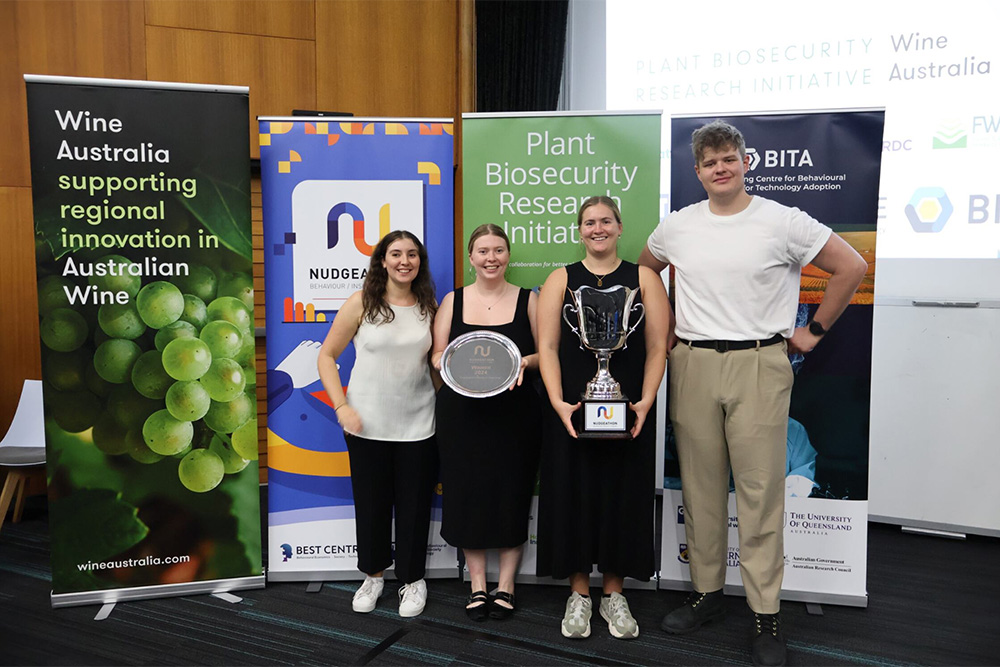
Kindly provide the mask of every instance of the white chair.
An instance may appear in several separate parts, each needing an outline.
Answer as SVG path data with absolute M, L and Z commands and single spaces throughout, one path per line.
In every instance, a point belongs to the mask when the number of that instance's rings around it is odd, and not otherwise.
M 32 476 L 44 476 L 44 465 L 46 460 L 42 392 L 42 382 L 38 380 L 25 380 L 14 417 L 6 434 L 0 443 L 0 467 L 7 470 L 6 480 L 0 493 L 0 529 L 13 499 L 15 499 L 13 518 L 14 523 L 19 523 L 23 509 L 24 499 L 27 494 L 27 483 Z

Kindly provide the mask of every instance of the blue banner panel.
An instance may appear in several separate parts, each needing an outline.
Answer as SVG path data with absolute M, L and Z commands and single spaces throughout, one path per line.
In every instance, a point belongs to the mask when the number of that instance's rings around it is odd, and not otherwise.
M 705 191 L 695 172 L 691 141 L 692 131 L 718 118 L 736 126 L 745 138 L 750 167 L 745 177 L 747 193 L 800 209 L 829 226 L 867 260 L 869 268 L 851 304 L 813 352 L 790 357 L 795 375 L 791 399 L 787 445 L 784 599 L 842 602 L 851 605 L 866 604 L 866 553 L 872 329 L 876 228 L 880 209 L 879 188 L 884 110 L 864 110 L 672 118 L 671 138 L 671 203 L 675 210 L 706 199 Z M 665 499 L 662 570 L 663 582 L 689 580 L 679 470 L 672 432 L 668 432 L 664 470 Z M 805 326 L 819 305 L 830 275 L 810 264 L 802 269 L 796 326 Z M 729 554 L 726 584 L 735 587 L 741 585 L 735 495 L 730 494 Z
M 454 215 L 453 124 L 451 119 L 394 120 L 353 118 L 334 123 L 328 118 L 260 119 L 267 342 L 269 518 L 270 571 L 283 580 L 313 578 L 319 572 L 335 578 L 357 575 L 354 515 L 349 462 L 343 434 L 317 372 L 318 351 L 336 313 L 347 298 L 362 287 L 373 248 L 387 232 L 404 228 L 423 240 L 439 301 L 454 286 Z M 428 566 L 454 569 L 457 555 L 439 537 L 440 500 L 436 497 Z M 342 381 L 348 383 L 355 356 L 352 344 L 337 360 Z M 323 544 L 318 553 L 306 553 L 297 546 Z

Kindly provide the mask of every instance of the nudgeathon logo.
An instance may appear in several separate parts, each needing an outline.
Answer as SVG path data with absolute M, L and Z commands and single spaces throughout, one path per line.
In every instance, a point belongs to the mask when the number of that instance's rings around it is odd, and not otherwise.
M 964 125 L 960 120 L 950 119 L 939 124 L 933 136 L 932 143 L 932 149 L 954 149 L 967 147 L 967 133 Z
M 341 304 L 355 291 L 361 289 L 374 248 L 380 239 L 391 230 L 406 230 L 423 240 L 423 185 L 421 181 L 305 180 L 296 185 L 292 194 L 292 232 L 286 234 L 285 243 L 272 248 L 275 255 L 291 255 L 293 267 L 293 300 L 307 308 L 311 305 L 317 311 L 338 310 Z
M 614 418 L 614 407 L 610 406 L 600 405 L 597 410 L 597 415 L 598 419 L 602 419 L 611 420 Z
M 914 231 L 920 233 L 936 233 L 941 231 L 953 213 L 954 208 L 944 189 L 936 186 L 917 188 L 904 209 L 907 218 Z

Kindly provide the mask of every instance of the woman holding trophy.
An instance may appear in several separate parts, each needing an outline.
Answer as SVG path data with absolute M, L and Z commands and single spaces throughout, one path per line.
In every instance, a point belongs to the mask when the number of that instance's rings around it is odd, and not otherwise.
M 505 281 L 510 252 L 510 241 L 502 228 L 489 223 L 473 230 L 468 244 L 469 260 L 476 276 L 472 284 L 445 295 L 434 322 L 433 366 L 442 370 L 442 358 L 449 344 L 464 335 L 480 336 L 485 349 L 492 347 L 494 356 L 502 345 L 491 344 L 490 334 L 501 334 L 509 340 L 495 339 L 517 347 L 512 358 L 520 357 L 520 367 L 511 364 L 508 377 L 514 380 L 480 396 L 457 385 L 457 391 L 447 384 L 439 390 L 437 401 L 437 438 L 440 452 L 443 505 L 442 535 L 449 544 L 463 549 L 473 589 L 466 606 L 466 614 L 475 621 L 506 618 L 514 612 L 514 580 L 523 544 L 527 540 L 530 503 L 536 480 L 541 432 L 541 402 L 530 381 L 525 382 L 525 372 L 538 370 L 535 340 L 536 294 Z M 486 549 L 499 549 L 499 579 L 497 594 L 492 600 L 486 592 Z M 443 374 L 447 382 L 451 375 L 447 367 Z
M 358 568 L 368 576 L 353 597 L 353 611 L 365 613 L 373 611 L 383 590 L 383 570 L 393 563 L 393 519 L 395 514 L 395 576 L 404 584 L 399 590 L 399 615 L 406 617 L 418 616 L 424 609 L 427 593 L 424 578 L 433 489 L 437 481 L 437 450 L 434 438 L 434 390 L 428 358 L 432 343 L 431 324 L 437 305 L 424 247 L 412 233 L 400 230 L 387 233 L 374 248 L 362 290 L 351 295 L 338 312 L 321 347 L 318 362 L 319 375 L 343 428 L 349 456 L 356 517 Z M 346 397 L 336 360 L 353 341 L 356 356 Z
M 627 639 L 638 637 L 638 626 L 621 591 L 625 576 L 647 581 L 654 572 L 654 530 L 655 424 L 649 419 L 665 366 L 670 309 L 661 279 L 651 270 L 620 259 L 616 248 L 623 229 L 619 208 L 612 198 L 597 195 L 584 201 L 578 213 L 578 230 L 586 254 L 582 261 L 555 270 L 546 280 L 539 297 L 538 328 L 540 369 L 552 409 L 546 412 L 540 477 L 538 575 L 569 579 L 571 590 L 560 630 L 568 639 L 589 637 L 592 603 L 589 594 L 589 580 L 594 564 L 603 575 L 603 594 L 598 608 L 613 637 Z

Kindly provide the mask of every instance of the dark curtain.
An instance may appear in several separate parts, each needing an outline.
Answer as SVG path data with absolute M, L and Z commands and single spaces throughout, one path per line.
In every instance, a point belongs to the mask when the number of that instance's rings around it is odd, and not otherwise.
M 563 67 L 568 8 L 568 0 L 476 0 L 477 112 L 529 111 L 550 111 L 556 109 Z

